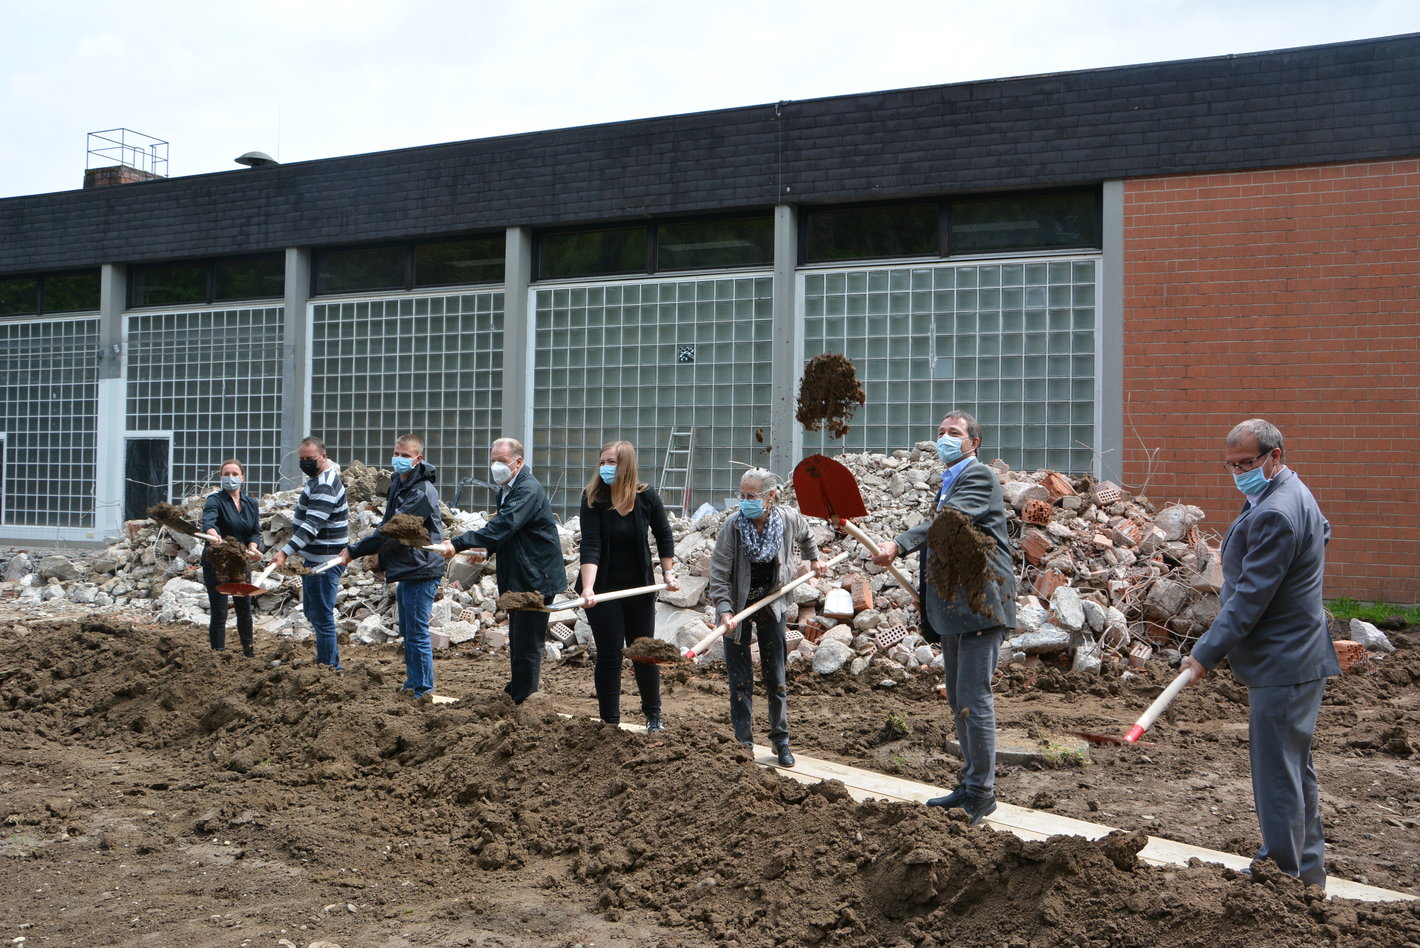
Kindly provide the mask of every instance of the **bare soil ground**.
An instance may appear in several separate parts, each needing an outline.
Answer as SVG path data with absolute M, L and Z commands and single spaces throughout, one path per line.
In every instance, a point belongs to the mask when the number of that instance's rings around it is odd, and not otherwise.
M 696 946 L 700 945 L 1007 946 L 1420 946 L 1420 903 L 1367 904 L 1330 900 L 1261 864 L 1252 878 L 1205 864 L 1161 870 L 1135 860 L 1146 833 L 1248 855 L 1258 843 L 1248 779 L 1244 689 L 1222 673 L 1183 693 L 1143 747 L 1093 748 L 1089 758 L 999 768 L 999 798 L 1123 828 L 1097 844 L 1064 837 L 1030 844 L 922 806 L 853 802 L 839 784 L 807 787 L 760 768 L 731 738 L 721 669 L 673 669 L 664 674 L 666 732 L 649 738 L 589 720 L 595 709 L 589 665 L 545 665 L 543 694 L 516 708 L 501 693 L 507 658 L 475 650 L 443 653 L 435 663 L 438 693 L 460 698 L 456 705 L 417 703 L 396 693 L 403 667 L 396 647 L 343 648 L 344 673 L 314 666 L 312 648 L 258 637 L 258 659 L 207 651 L 204 630 L 109 618 L 41 621 L 7 605 L 0 614 L 0 892 L 0 938 L 34 946 L 300 946 Z M 1401 651 L 1330 684 L 1315 747 L 1332 874 L 1420 892 L 1420 771 L 1415 761 L 1420 725 L 1420 642 L 1414 630 L 1392 634 Z M 862 678 L 791 672 L 789 707 L 795 746 L 804 752 L 951 787 L 958 762 L 944 751 L 948 717 L 929 677 L 888 689 Z M 998 682 L 999 724 L 1044 737 L 1077 729 L 1121 734 L 1172 673 L 1165 667 L 1130 681 L 1015 668 Z M 637 703 L 628 669 L 623 700 L 630 719 Z

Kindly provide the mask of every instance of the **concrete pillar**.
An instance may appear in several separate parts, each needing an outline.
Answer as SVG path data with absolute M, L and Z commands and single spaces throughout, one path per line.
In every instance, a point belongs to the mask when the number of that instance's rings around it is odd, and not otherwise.
M 106 263 L 100 270 L 99 351 L 96 433 L 95 510 L 95 533 L 101 536 L 118 532 L 122 528 L 125 478 L 126 389 L 126 354 L 124 324 L 127 292 L 126 266 Z
M 533 237 L 531 227 L 509 227 L 506 232 L 503 339 L 503 397 L 501 431 L 503 435 L 515 437 L 523 442 L 529 463 L 534 465 L 535 448 L 532 439 L 534 429 L 532 413 L 533 362 L 535 347 L 533 316 L 530 310 L 530 285 L 532 277 Z
M 279 489 L 288 489 L 303 484 L 306 479 L 299 471 L 297 449 L 300 439 L 308 434 L 311 415 L 310 369 L 311 363 L 309 298 L 311 287 L 311 253 L 309 248 L 286 248 L 285 258 L 284 330 L 282 380 L 283 405 L 280 477 Z
M 1094 473 L 1097 478 L 1123 483 L 1123 452 L 1126 406 L 1124 399 L 1124 182 L 1116 180 L 1104 182 L 1102 193 L 1102 232 L 1103 254 L 1097 278 L 1095 449 L 1098 453 Z
M 804 362 L 803 321 L 797 302 L 798 225 L 796 207 L 781 204 L 774 211 L 774 254 L 771 359 L 771 399 L 769 415 L 770 452 L 769 468 L 788 479 L 802 454 L 802 430 L 795 420 L 798 386 Z

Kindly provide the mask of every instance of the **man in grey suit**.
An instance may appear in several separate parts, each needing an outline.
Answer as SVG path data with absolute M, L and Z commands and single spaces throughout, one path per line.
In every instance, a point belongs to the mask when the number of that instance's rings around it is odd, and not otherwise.
M 947 599 L 927 580 L 932 553 L 925 545 L 931 518 L 881 545 L 880 554 L 871 559 L 885 567 L 898 555 L 921 549 L 920 592 L 924 636 L 940 640 L 945 669 L 945 684 L 963 760 L 960 783 L 950 794 L 928 800 L 927 805 L 965 809 L 972 826 L 994 811 L 995 719 L 991 683 L 997 664 L 1001 642 L 1015 623 L 1015 576 L 1008 543 L 1003 495 L 996 473 L 975 457 L 982 441 L 982 428 L 971 414 L 959 410 L 948 412 L 939 425 L 936 448 L 945 468 L 933 512 L 950 505 L 960 511 L 995 542 L 983 613 L 973 612 L 961 590 Z
M 1285 872 L 1312 884 L 1325 887 L 1324 846 L 1317 783 L 1312 764 L 1312 740 L 1327 677 L 1341 672 L 1325 619 L 1322 595 L 1325 547 L 1331 529 L 1306 485 L 1283 462 L 1283 437 L 1276 427 L 1261 418 L 1240 422 L 1226 438 L 1224 465 L 1248 500 L 1221 543 L 1223 582 L 1220 613 L 1183 663 L 1200 680 L 1226 656 L 1236 679 L 1248 686 L 1250 759 L 1254 798 L 1263 842 L 1255 858 L 1270 858 Z

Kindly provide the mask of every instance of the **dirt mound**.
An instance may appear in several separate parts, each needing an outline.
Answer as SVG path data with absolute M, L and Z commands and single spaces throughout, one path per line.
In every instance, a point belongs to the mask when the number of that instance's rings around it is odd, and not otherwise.
M 817 431 L 824 427 L 836 438 L 842 438 L 849 430 L 848 421 L 859 406 L 866 402 L 864 389 L 857 379 L 855 363 L 840 353 L 825 353 L 816 356 L 807 363 L 801 382 L 797 406 L 796 419 L 809 431 Z
M 174 935 L 184 918 L 228 926 L 221 912 L 256 908 L 241 892 L 283 899 L 278 915 L 342 928 L 347 944 L 394 942 L 399 921 L 415 910 L 429 919 L 423 944 L 480 943 L 448 934 L 456 924 L 487 918 L 497 894 L 519 885 L 519 897 L 616 925 L 621 945 L 658 945 L 1113 945 L 1390 946 L 1420 939 L 1420 906 L 1334 903 L 1262 864 L 1251 878 L 1204 865 L 1159 870 L 1137 861 L 1144 837 L 1119 832 L 1094 843 L 1062 836 L 1036 843 L 966 825 L 959 817 L 913 804 L 855 803 L 837 781 L 807 786 L 756 766 L 725 728 L 674 727 L 651 738 L 585 719 L 561 717 L 545 697 L 516 706 L 503 694 L 483 692 L 451 705 L 419 704 L 397 696 L 402 668 L 394 651 L 352 658 L 344 674 L 314 666 L 309 648 L 286 644 L 257 662 L 208 651 L 198 629 L 89 621 L 15 626 L 0 643 L 0 745 L 12 762 L 44 740 L 98 751 L 95 766 L 113 786 L 91 792 L 76 778 L 62 794 L 19 788 L 7 803 L 11 826 L 31 827 L 25 865 L 0 861 L 0 884 L 83 858 L 97 874 L 100 865 L 203 865 L 178 891 L 123 894 L 125 910 L 99 930 L 100 891 L 61 893 L 70 911 L 42 916 L 30 944 L 132 944 L 137 931 L 166 933 L 170 943 L 227 943 L 215 930 Z M 566 944 L 547 935 L 519 940 L 505 918 L 497 929 L 523 944 Z M 51 849 L 42 839 L 91 840 L 88 848 Z M 108 799 L 129 801 L 127 815 L 98 815 Z M 313 906 L 294 915 L 287 903 Z
M 971 611 L 979 615 L 987 615 L 988 604 L 986 596 L 991 584 L 998 581 L 991 567 L 991 559 L 996 549 L 991 538 L 978 530 L 966 515 L 954 507 L 943 506 L 927 532 L 927 544 L 930 550 L 928 579 L 943 598 L 950 599 L 959 597 L 964 599 Z
M 395 514 L 380 527 L 383 535 L 407 546 L 421 548 L 431 543 L 431 539 L 422 519 L 410 514 Z

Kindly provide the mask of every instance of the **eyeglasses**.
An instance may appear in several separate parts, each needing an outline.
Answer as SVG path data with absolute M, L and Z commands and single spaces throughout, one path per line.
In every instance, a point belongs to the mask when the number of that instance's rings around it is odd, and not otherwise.
M 773 492 L 767 490 L 759 493 L 746 492 L 742 491 L 738 493 L 738 499 L 743 500 L 750 500 L 761 499 Z
M 1271 451 L 1264 451 L 1256 456 L 1241 462 L 1231 462 L 1227 461 L 1221 462 L 1224 468 L 1228 471 L 1234 474 L 1240 474 L 1252 469 L 1259 460 L 1269 455 Z

